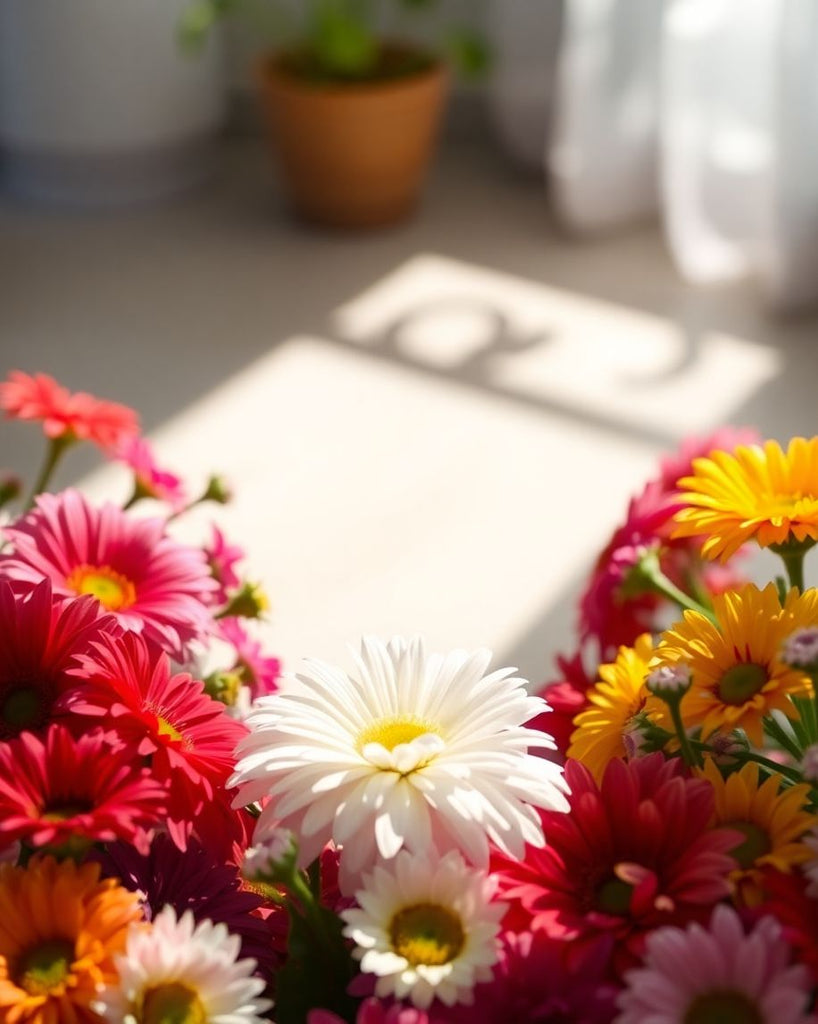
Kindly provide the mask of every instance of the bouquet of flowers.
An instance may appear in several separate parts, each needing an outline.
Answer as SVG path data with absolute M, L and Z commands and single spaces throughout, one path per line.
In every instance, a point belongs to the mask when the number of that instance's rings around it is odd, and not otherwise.
M 313 660 L 284 677 L 250 630 L 265 608 L 262 590 L 235 571 L 242 553 L 218 531 L 198 548 L 173 538 L 174 521 L 195 503 L 226 500 L 226 487 L 214 477 L 191 502 L 180 479 L 158 467 L 130 409 L 83 394 L 71 394 L 47 377 L 13 373 L 0 389 L 5 415 L 41 423 L 48 442 L 46 461 L 27 501 L 18 482 L 6 479 L 0 496 L 24 507 L 4 521 L 0 565 L 0 1024 L 295 1024 L 437 1024 L 539 1022 L 586 1024 L 801 1024 L 811 1022 L 818 982 L 818 591 L 804 588 L 803 556 L 818 538 L 818 439 L 760 444 L 751 432 L 728 431 L 684 445 L 637 498 L 597 561 L 579 607 L 579 650 L 559 661 L 562 676 L 534 696 L 512 669 L 492 669 L 490 651 L 427 653 L 420 638 L 363 639 L 347 670 Z M 95 507 L 76 490 L 48 493 L 50 474 L 65 451 L 84 440 L 128 467 L 134 489 L 124 502 Z M 746 581 L 743 557 L 754 542 L 781 556 L 782 576 L 762 588 Z

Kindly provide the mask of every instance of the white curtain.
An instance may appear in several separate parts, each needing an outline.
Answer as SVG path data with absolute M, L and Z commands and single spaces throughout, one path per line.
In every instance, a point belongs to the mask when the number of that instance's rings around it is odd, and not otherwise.
M 550 200 L 563 223 L 577 232 L 590 233 L 660 214 L 671 253 L 680 272 L 691 281 L 708 283 L 752 276 L 770 306 L 786 311 L 818 302 L 818 0 L 565 0 L 541 0 L 541 5 L 563 13 L 558 34 L 543 35 L 540 53 L 532 53 L 529 33 L 526 51 L 514 51 L 508 32 L 497 49 L 498 81 L 507 65 L 533 82 L 533 73 L 521 66 L 536 63 L 553 107 L 544 143 Z M 519 20 L 521 0 L 494 0 L 494 21 Z M 514 104 L 507 101 L 505 117 L 513 116 Z

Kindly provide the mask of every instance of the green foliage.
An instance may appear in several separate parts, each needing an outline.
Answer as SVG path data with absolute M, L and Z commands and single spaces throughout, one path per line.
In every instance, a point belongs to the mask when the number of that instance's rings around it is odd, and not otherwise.
M 385 51 L 379 32 L 378 21 L 380 6 L 377 0 L 303 0 L 300 25 L 285 32 L 272 32 L 271 43 L 291 52 L 286 66 L 293 72 L 315 81 L 351 81 L 387 79 L 414 73 L 430 64 L 433 58 L 432 54 L 408 59 L 405 52 L 394 47 Z M 292 21 L 293 8 L 286 0 L 191 0 L 178 25 L 178 35 L 181 47 L 190 53 L 200 50 L 213 26 L 224 17 L 239 13 L 251 18 L 256 25 L 283 26 Z M 444 34 L 441 49 L 457 71 L 465 77 L 481 75 L 489 65 L 489 52 L 486 40 L 473 30 L 457 29 Z M 438 0 L 390 0 L 396 6 L 417 18 L 437 5 Z

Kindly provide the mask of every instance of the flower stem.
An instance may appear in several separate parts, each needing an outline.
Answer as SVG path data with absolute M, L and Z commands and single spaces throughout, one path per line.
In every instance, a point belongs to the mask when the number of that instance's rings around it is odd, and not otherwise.
M 669 709 L 679 743 L 683 759 L 690 768 L 702 766 L 700 756 L 691 743 L 684 726 L 681 715 L 679 699 L 666 699 L 665 703 Z
M 800 783 L 804 781 L 802 776 L 798 769 L 785 765 L 781 764 L 753 751 L 740 751 L 731 755 L 744 762 L 754 762 L 768 769 L 784 776 L 796 783 Z
M 696 612 L 714 622 L 713 612 L 676 586 L 665 574 L 659 566 L 657 558 L 644 558 L 639 566 L 643 579 L 653 590 L 679 605 L 682 610 L 688 610 Z
M 802 547 L 785 550 L 779 550 L 778 552 L 785 566 L 789 582 L 790 588 L 797 588 L 801 594 L 804 589 L 804 578 L 803 567 L 805 551 Z
M 33 486 L 28 500 L 26 504 L 26 509 L 30 509 L 34 504 L 36 496 L 45 491 L 49 481 L 62 455 L 73 442 L 73 438 L 63 434 L 63 435 L 50 439 L 45 458 L 39 474 Z
M 793 756 L 796 760 L 800 760 L 803 754 L 802 750 L 798 745 L 796 737 L 792 735 L 777 721 L 770 715 L 764 719 L 764 726 L 769 735 L 778 742 L 780 746 Z

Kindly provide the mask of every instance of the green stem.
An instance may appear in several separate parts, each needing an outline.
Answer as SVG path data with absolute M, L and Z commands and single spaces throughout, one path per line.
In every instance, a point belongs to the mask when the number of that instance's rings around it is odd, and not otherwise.
M 792 736 L 771 716 L 764 719 L 764 726 L 769 735 L 774 739 L 789 753 L 798 761 L 802 759 L 803 752 L 798 746 L 796 738 Z
M 684 761 L 691 768 L 701 766 L 701 760 L 697 752 L 692 745 L 690 739 L 687 734 L 682 719 L 680 709 L 680 699 L 673 700 L 665 700 L 669 709 Z
M 748 761 L 757 763 L 772 771 L 782 775 L 789 779 L 795 783 L 802 783 L 804 780 L 801 773 L 795 768 L 781 764 L 752 751 L 739 751 L 733 755 L 739 760 L 746 762 Z
M 44 461 L 39 474 L 34 484 L 25 509 L 30 509 L 34 504 L 35 498 L 45 490 L 56 467 L 63 454 L 72 443 L 74 439 L 65 435 L 50 439 L 50 440 Z
M 801 594 L 804 590 L 804 578 L 803 567 L 805 551 L 802 547 L 797 549 L 785 552 L 780 550 L 778 552 L 785 566 L 789 582 L 790 588 L 797 588 Z
M 713 612 L 676 586 L 665 574 L 658 565 L 658 559 L 643 559 L 639 566 L 643 581 L 658 593 L 679 605 L 682 610 L 689 610 L 699 613 L 711 621 L 715 621 Z

